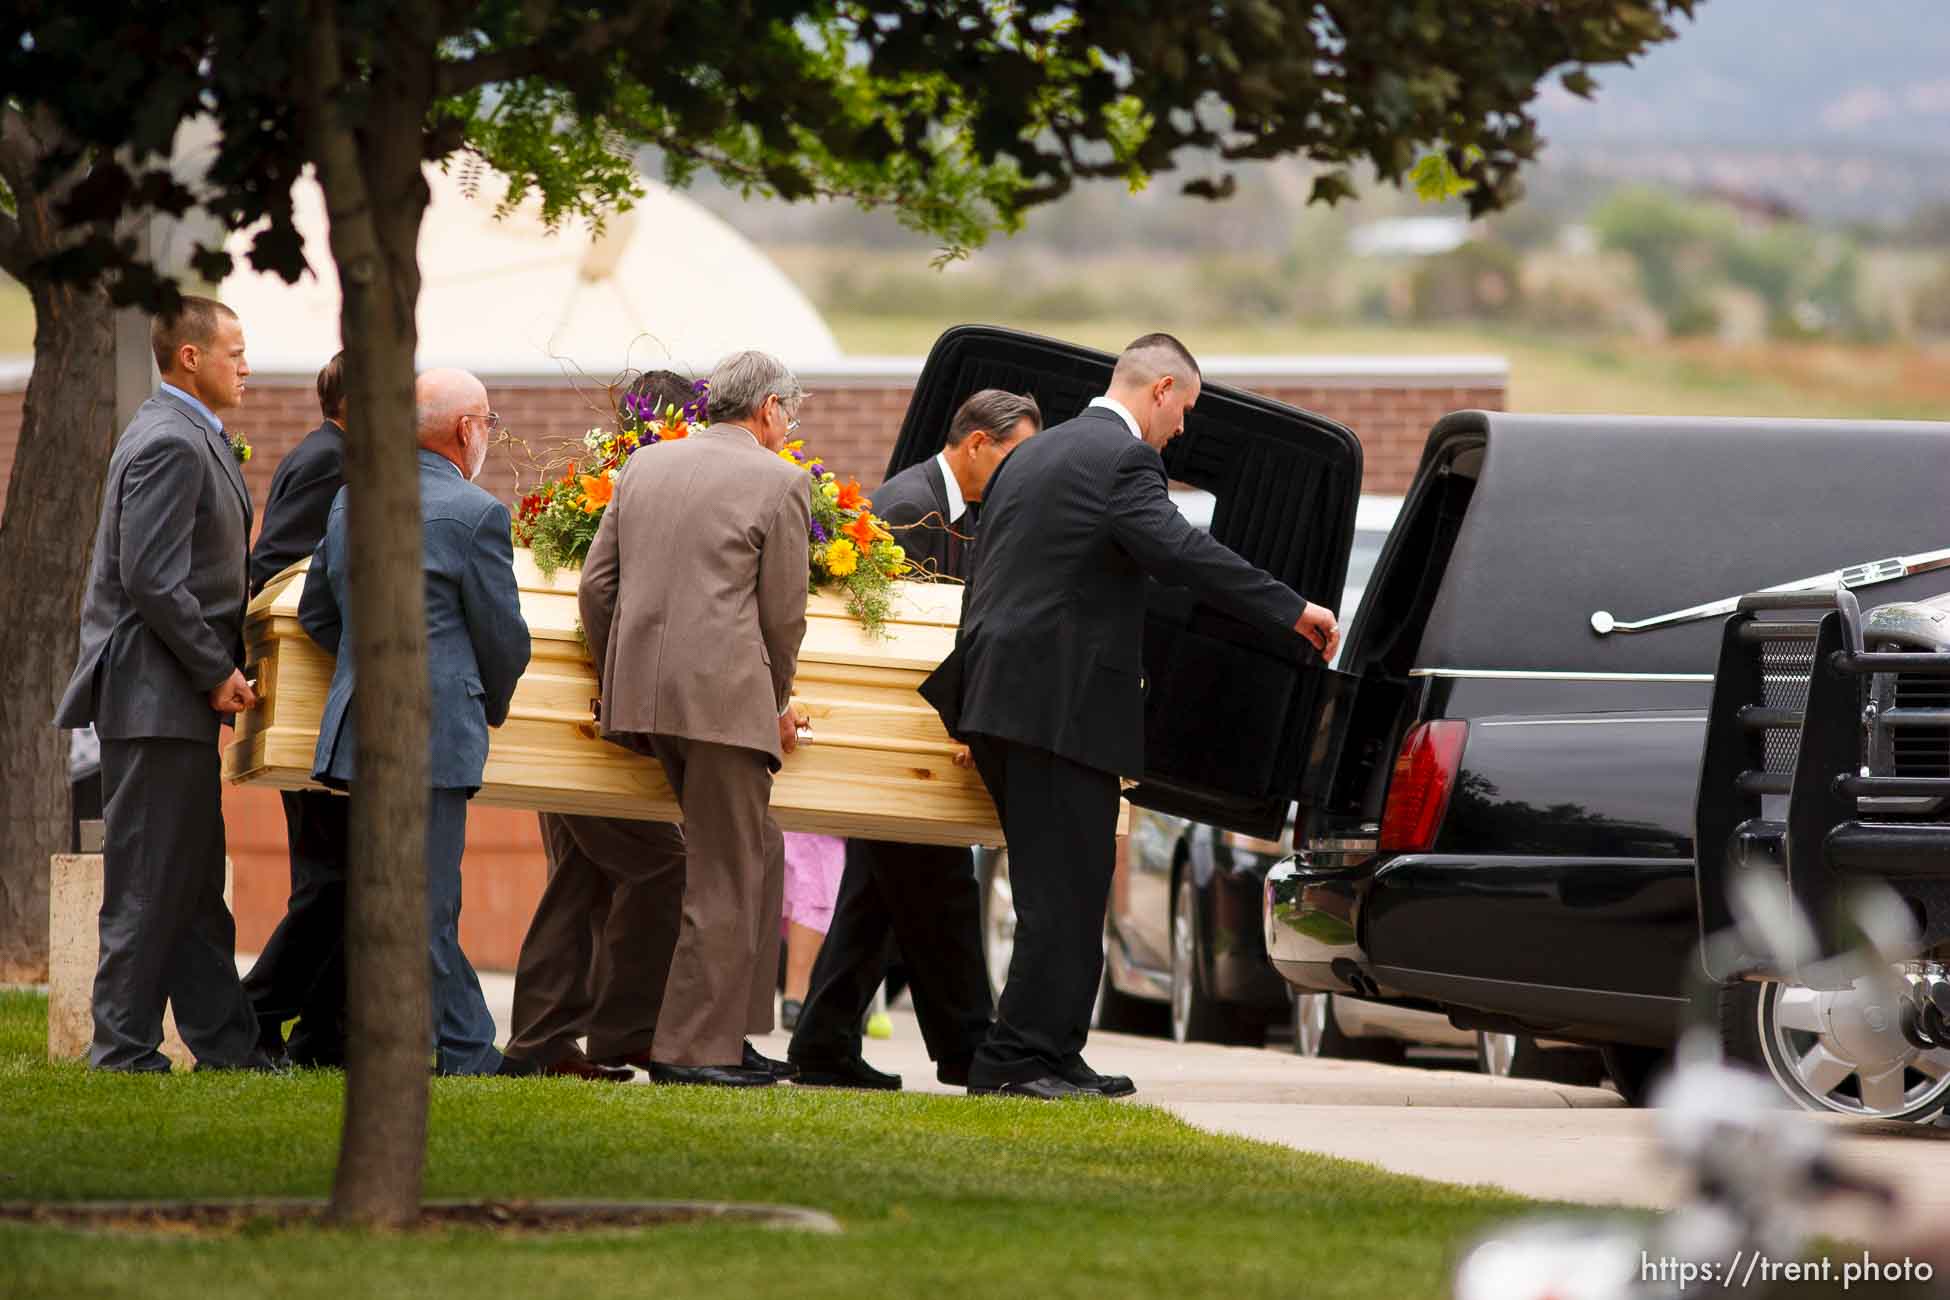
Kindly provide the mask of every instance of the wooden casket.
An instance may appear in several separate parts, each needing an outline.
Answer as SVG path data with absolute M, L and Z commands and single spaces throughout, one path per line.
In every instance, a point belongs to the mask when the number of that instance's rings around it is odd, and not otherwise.
M 953 742 L 916 688 L 952 649 L 962 593 L 953 583 L 900 583 L 885 638 L 870 638 L 834 595 L 813 594 L 792 697 L 809 715 L 812 738 L 787 757 L 774 782 L 771 809 L 783 829 L 914 842 L 997 845 L 1003 841 L 992 802 L 974 770 L 952 764 Z M 507 807 L 678 821 L 682 816 L 658 763 L 601 740 L 591 709 L 599 685 L 578 629 L 577 572 L 565 570 L 544 578 L 525 549 L 515 552 L 522 610 L 533 640 L 532 659 L 517 688 L 506 724 L 493 731 L 480 802 Z M 275 578 L 249 606 L 245 627 L 247 675 L 256 675 L 259 703 L 241 717 L 223 759 L 229 781 L 281 789 L 313 788 L 309 773 L 334 662 L 305 634 L 296 617 L 307 565 L 303 561 Z

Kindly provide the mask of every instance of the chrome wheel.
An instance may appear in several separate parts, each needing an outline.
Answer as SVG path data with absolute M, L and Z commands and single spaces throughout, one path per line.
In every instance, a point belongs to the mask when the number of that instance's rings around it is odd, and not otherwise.
M 1322 1055 L 1332 1011 L 1330 993 L 1301 993 L 1296 995 L 1294 1011 L 1294 1039 L 1296 1052 L 1304 1056 L 1317 1057 Z
M 1759 1047 L 1772 1074 L 1793 1101 L 1804 1108 L 1868 1118 L 1910 1120 L 1927 1118 L 1942 1110 L 1950 1096 L 1950 1048 L 1925 1051 L 1909 1043 L 1900 1031 L 1897 1005 L 1865 980 L 1836 993 L 1780 983 L 1765 984 L 1757 1001 Z
M 1009 876 L 1007 854 L 996 854 L 989 875 L 983 909 L 983 946 L 987 971 L 993 995 L 999 998 L 1006 981 L 1014 950 L 1017 919 Z
M 1511 1077 L 1518 1048 L 1518 1037 L 1514 1034 L 1477 1032 L 1477 1056 L 1480 1070 L 1485 1074 L 1501 1077 Z
M 1192 881 L 1186 875 L 1180 881 L 1175 892 L 1171 923 L 1170 1009 L 1171 1034 L 1174 1042 L 1185 1043 L 1190 1039 L 1195 970 L 1194 899 Z

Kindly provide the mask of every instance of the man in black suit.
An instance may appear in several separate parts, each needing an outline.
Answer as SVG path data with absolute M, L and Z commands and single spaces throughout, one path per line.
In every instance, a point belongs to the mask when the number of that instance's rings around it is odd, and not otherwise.
M 884 974 L 893 940 L 907 956 L 914 1006 L 940 1081 L 965 1086 L 972 1057 L 991 1027 L 993 1010 L 981 945 L 979 896 L 969 848 L 850 839 L 833 918 L 812 972 L 810 991 L 790 1045 L 789 1059 L 800 1066 L 799 1084 L 899 1089 L 900 1077 L 873 1069 L 861 1058 L 861 1024 Z M 893 525 L 910 559 L 927 572 L 952 579 L 964 578 L 966 549 L 973 537 L 975 505 L 1004 458 L 1041 427 L 1041 412 L 1034 398 L 991 388 L 972 395 L 955 413 L 941 454 L 896 474 L 873 493 L 874 511 Z
M 1097 1075 L 1081 1057 L 1102 965 L 1102 929 L 1112 873 L 1120 775 L 1142 772 L 1144 577 L 1187 589 L 1253 623 L 1298 633 L 1329 657 L 1340 639 L 1336 619 L 1189 524 L 1170 500 L 1161 451 L 1182 430 L 1184 413 L 1199 397 L 1201 372 L 1181 342 L 1153 333 L 1131 343 L 1118 359 L 1108 394 L 1016 452 L 989 487 L 980 545 L 966 593 L 956 648 L 922 689 L 954 734 L 965 741 L 997 808 L 1008 845 L 1017 924 L 1014 953 L 995 1025 L 971 1065 L 968 1091 L 1052 1099 L 1087 1094 L 1122 1095 L 1136 1090 L 1128 1078 Z
M 163 384 L 138 410 L 118 442 L 109 466 L 82 613 L 79 660 L 54 718 L 56 725 L 75 729 L 92 722 L 100 739 L 106 830 L 90 1066 L 115 1071 L 168 1072 L 170 1062 L 159 1050 L 165 1001 L 200 1068 L 279 1068 L 257 1045 L 256 1025 L 234 966 L 235 923 L 223 896 L 225 852 L 218 742 L 222 722 L 256 703 L 240 666 L 251 511 L 249 496 L 221 414 L 240 405 L 249 371 L 241 325 L 233 312 L 210 298 L 189 297 L 152 323 L 151 341 Z
M 244 981 L 265 1051 L 273 1055 L 286 1049 L 295 1065 L 334 1068 L 344 1065 L 343 1025 L 345 974 L 343 951 L 349 799 L 321 791 L 286 791 L 281 796 L 286 819 L 291 888 L 287 911 Z M 312 554 L 324 534 L 332 502 L 343 482 L 346 403 L 342 351 L 317 374 L 317 390 L 322 422 L 283 459 L 272 480 L 262 529 L 250 557 L 250 585 L 253 596 L 289 565 Z M 295 1017 L 298 1021 L 287 1048 L 281 1026 Z

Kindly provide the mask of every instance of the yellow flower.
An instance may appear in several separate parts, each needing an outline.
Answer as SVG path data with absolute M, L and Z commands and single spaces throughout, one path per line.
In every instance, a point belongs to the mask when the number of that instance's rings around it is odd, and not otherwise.
M 858 554 L 852 542 L 842 538 L 829 543 L 825 552 L 825 563 L 830 574 L 835 577 L 844 577 L 854 573 L 858 562 Z
M 836 502 L 840 494 L 840 489 L 838 485 L 830 481 L 823 484 L 821 491 L 827 500 Z

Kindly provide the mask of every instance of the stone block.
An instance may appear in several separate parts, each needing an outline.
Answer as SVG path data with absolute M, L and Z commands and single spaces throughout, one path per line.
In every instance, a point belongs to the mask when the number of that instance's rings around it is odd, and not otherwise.
M 103 894 L 102 856 L 98 853 L 54 855 L 51 860 L 50 883 L 48 1054 L 50 1060 L 85 1059 L 92 1036 L 92 993 L 99 952 L 98 918 Z M 195 1060 L 178 1035 L 172 1012 L 165 1010 L 163 1051 L 177 1068 L 190 1068 Z M 226 858 L 224 896 L 227 905 L 231 898 L 231 864 Z

